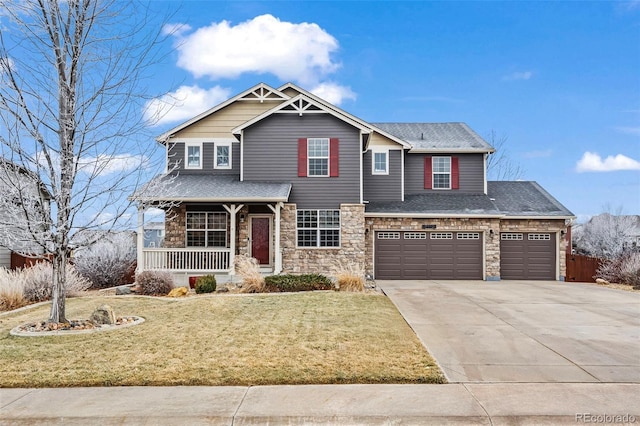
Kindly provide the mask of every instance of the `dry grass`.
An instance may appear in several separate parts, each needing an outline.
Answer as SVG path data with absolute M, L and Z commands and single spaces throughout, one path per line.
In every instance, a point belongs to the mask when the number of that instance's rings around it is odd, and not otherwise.
M 242 278 L 242 291 L 248 293 L 260 293 L 265 291 L 265 280 L 259 270 L 259 264 L 257 259 L 243 255 L 235 256 L 235 266 L 237 274 Z
M 24 287 L 22 279 L 19 273 L 15 271 L 8 270 L 4 268 L 0 268 L 0 312 L 12 310 L 24 306 L 28 303 L 24 296 L 23 287 Z
M 336 274 L 338 291 L 364 291 L 365 284 L 364 273 L 364 269 L 361 265 L 352 263 L 348 264 L 341 263 L 340 268 L 340 272 Z
M 117 315 L 138 315 L 146 318 L 146 323 L 126 329 L 83 335 L 40 337 L 13 337 L 7 332 L 16 325 L 47 317 L 49 305 L 0 316 L 0 387 L 126 386 L 131 385 L 239 385 L 361 383 L 439 383 L 444 381 L 442 374 L 390 301 L 383 295 L 328 292 L 303 293 L 268 295 L 208 295 L 179 299 L 137 297 L 85 297 L 67 300 L 67 316 L 71 319 L 86 318 L 101 303 L 111 304 Z

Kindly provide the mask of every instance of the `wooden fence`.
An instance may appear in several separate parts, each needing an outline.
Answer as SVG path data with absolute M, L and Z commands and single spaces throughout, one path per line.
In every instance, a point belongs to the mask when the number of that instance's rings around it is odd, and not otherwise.
M 566 255 L 566 262 L 567 268 L 566 279 L 567 281 L 578 282 L 595 282 L 594 276 L 602 263 L 602 259 L 581 255 Z

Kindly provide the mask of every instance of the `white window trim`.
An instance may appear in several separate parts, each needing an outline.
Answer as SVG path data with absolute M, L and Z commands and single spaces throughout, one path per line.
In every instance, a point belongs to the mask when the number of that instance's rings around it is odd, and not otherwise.
M 214 144 L 214 169 L 227 170 L 232 169 L 232 142 L 218 142 Z M 228 154 L 229 160 L 227 166 L 219 166 L 218 163 L 218 150 L 217 150 L 219 146 L 224 146 L 228 147 Z
M 342 236 L 342 218 L 340 213 L 339 218 L 339 223 L 337 228 L 332 228 L 320 227 L 319 220 L 320 211 L 334 211 L 341 212 L 339 209 L 296 209 L 296 248 L 301 249 L 319 249 L 323 250 L 330 249 L 337 249 L 341 248 Z M 297 226 L 298 218 L 298 211 L 315 211 L 317 215 L 318 225 L 316 228 L 301 228 Z M 317 246 L 300 246 L 298 243 L 298 230 L 315 230 L 317 233 Z M 338 246 L 322 246 L 321 243 L 320 230 L 338 230 Z
M 198 169 L 202 169 L 203 161 L 203 146 L 202 142 L 185 142 L 184 164 L 184 168 L 193 170 Z M 188 152 L 190 147 L 199 147 L 200 154 L 199 155 L 199 166 L 189 166 L 189 154 Z
M 389 150 L 387 149 L 373 149 L 372 151 L 371 164 L 372 166 L 371 171 L 372 175 L 389 175 Z M 381 153 L 385 154 L 385 160 L 386 162 L 385 167 L 385 171 L 380 171 L 376 170 L 375 166 L 376 164 L 375 159 L 375 155 L 377 154 L 381 154 Z
M 331 171 L 331 145 L 330 138 L 307 138 L 307 177 L 318 177 L 322 178 L 326 177 L 330 177 Z M 326 140 L 328 148 L 326 157 L 322 156 L 316 156 L 312 157 L 309 153 L 309 140 Z M 310 175 L 310 159 L 323 159 L 326 158 L 327 160 L 327 175 L 316 175 L 318 174 Z
M 432 185 L 431 185 L 433 190 L 451 190 L 452 182 L 452 162 L 450 156 L 433 156 L 431 160 L 432 162 Z M 447 174 L 443 172 L 436 172 L 434 165 L 435 159 L 445 158 L 449 159 L 449 173 L 448 171 L 449 179 L 449 183 L 448 187 L 444 188 L 435 188 L 435 178 L 436 174 L 441 175 Z

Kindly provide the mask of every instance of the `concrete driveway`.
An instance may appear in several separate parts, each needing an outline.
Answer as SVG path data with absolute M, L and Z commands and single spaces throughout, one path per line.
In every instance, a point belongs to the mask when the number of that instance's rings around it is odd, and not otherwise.
M 480 281 L 381 281 L 376 282 L 393 302 L 441 367 L 450 382 L 589 382 L 640 383 L 640 294 L 585 284 L 555 282 L 517 281 L 486 282 Z

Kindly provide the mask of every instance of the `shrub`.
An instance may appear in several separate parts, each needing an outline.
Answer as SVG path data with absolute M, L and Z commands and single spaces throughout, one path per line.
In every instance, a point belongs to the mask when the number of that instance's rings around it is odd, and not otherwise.
M 217 284 L 215 276 L 211 275 L 202 276 L 197 278 L 195 285 L 195 291 L 197 294 L 210 293 L 215 292 Z
M 318 274 L 305 274 L 301 275 L 276 275 L 265 277 L 265 286 L 267 291 L 272 292 L 291 292 L 302 291 L 325 290 L 329 290 L 334 289 L 334 285 L 328 277 Z
M 5 268 L 0 268 L 0 311 L 10 311 L 26 305 L 28 302 L 24 299 L 22 278 L 19 272 L 8 270 Z
M 49 263 L 43 262 L 39 262 L 20 271 L 20 274 L 22 278 L 24 298 L 28 301 L 33 303 L 48 300 L 51 298 L 53 278 L 53 266 Z M 66 268 L 66 283 L 65 287 L 67 296 L 75 296 L 82 292 L 87 290 L 90 286 L 90 282 L 78 273 L 72 265 L 68 264 Z
M 138 292 L 144 295 L 163 296 L 168 294 L 174 287 L 174 282 L 171 273 L 164 271 L 158 271 L 152 270 L 150 271 L 144 271 L 138 274 L 136 278 L 136 282 L 138 287 Z
M 91 283 L 91 287 L 96 289 L 112 287 L 127 284 L 136 263 L 136 251 L 131 233 L 112 233 L 90 246 L 78 250 L 74 258 L 74 264 L 78 272 L 88 279 Z
M 360 291 L 360 292 L 364 290 L 365 281 L 363 276 L 354 272 L 348 271 L 344 271 L 336 274 L 338 290 L 341 291 Z
M 640 285 L 640 253 L 630 253 L 616 257 L 618 258 L 605 260 L 598 270 L 595 276 L 597 278 L 601 278 L 612 283 L 619 283 L 631 285 Z
M 243 255 L 235 256 L 235 266 L 237 274 L 242 278 L 242 288 L 244 292 L 253 293 L 265 292 L 265 279 L 259 271 L 259 264 L 257 259 Z

